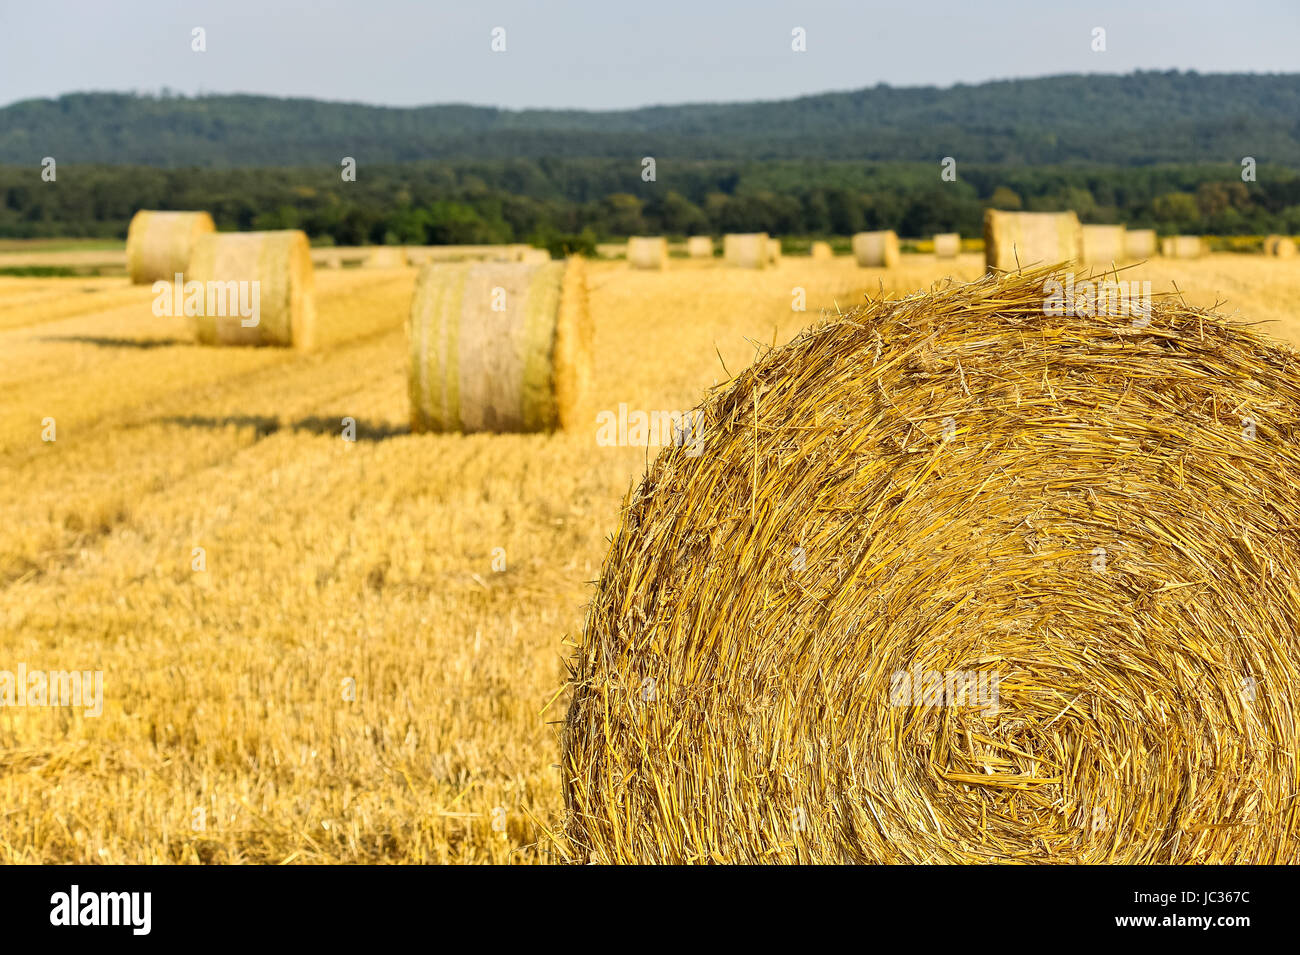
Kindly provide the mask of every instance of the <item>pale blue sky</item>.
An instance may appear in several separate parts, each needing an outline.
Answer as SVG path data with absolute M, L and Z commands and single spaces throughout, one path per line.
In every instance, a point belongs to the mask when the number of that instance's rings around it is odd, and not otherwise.
M 909 0 L 875 3 L 840 0 L 693 0 L 530 0 L 428 0 L 0 0 L 0 103 L 79 90 L 159 90 L 266 93 L 395 105 L 459 102 L 508 107 L 620 108 L 658 103 L 774 99 L 877 84 L 936 85 L 1071 72 L 1123 73 L 1136 69 L 1278 72 L 1300 71 L 1300 0 L 1173 0 L 1067 3 L 1050 0 Z M 496 25 L 506 28 L 507 52 L 492 54 L 489 35 Z M 1107 52 L 1091 52 L 1091 30 L 1099 25 L 1107 30 Z M 207 29 L 207 53 L 191 52 L 191 28 Z M 791 52 L 791 29 L 807 29 L 807 53 Z

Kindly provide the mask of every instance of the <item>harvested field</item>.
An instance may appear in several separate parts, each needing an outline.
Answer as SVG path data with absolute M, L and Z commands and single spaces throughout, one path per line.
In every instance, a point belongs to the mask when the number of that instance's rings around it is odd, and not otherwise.
M 7 862 L 542 862 L 558 858 L 546 833 L 564 822 L 558 725 L 568 708 L 565 672 L 626 494 L 659 449 L 597 444 L 594 411 L 689 409 L 754 361 L 756 344 L 783 344 L 825 310 L 848 309 L 868 289 L 908 293 L 951 275 L 970 281 L 985 271 L 979 254 L 942 262 L 904 254 L 896 269 L 860 269 L 849 256 L 824 261 L 795 256 L 760 272 L 714 265 L 639 273 L 620 261 L 589 265 L 590 305 L 594 328 L 593 419 L 586 428 L 548 434 L 410 434 L 406 328 L 417 270 L 333 270 L 316 274 L 316 351 L 200 347 L 185 320 L 153 316 L 150 290 L 119 279 L 0 279 L 0 640 L 28 667 L 103 669 L 105 713 L 95 720 L 74 709 L 6 710 L 0 860 Z M 1283 339 L 1300 344 L 1300 277 L 1291 263 L 1256 256 L 1212 254 L 1196 261 L 1156 260 L 1120 275 L 1180 291 L 1193 306 L 1215 304 Z M 807 288 L 808 312 L 791 311 L 793 285 Z M 57 441 L 40 440 L 46 417 L 57 421 Z M 344 418 L 354 419 L 356 442 L 342 441 Z M 206 570 L 194 571 L 194 548 L 203 548 Z M 204 810 L 206 829 L 192 829 L 196 809 Z

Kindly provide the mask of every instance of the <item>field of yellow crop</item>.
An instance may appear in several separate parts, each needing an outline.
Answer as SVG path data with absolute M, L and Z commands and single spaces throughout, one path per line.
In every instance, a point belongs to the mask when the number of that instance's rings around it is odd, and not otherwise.
M 686 410 L 771 343 L 784 341 L 824 310 L 850 307 L 866 289 L 902 292 L 983 272 L 978 255 L 945 262 L 917 254 L 890 271 L 790 257 L 774 270 L 742 273 L 715 263 L 673 259 L 667 272 L 634 272 L 622 263 L 595 263 L 590 270 L 596 362 L 587 428 L 552 436 L 418 436 L 407 433 L 404 328 L 414 269 L 317 271 L 321 347 L 316 352 L 198 347 L 177 319 L 153 317 L 150 291 L 115 279 L 0 279 L 0 669 L 103 670 L 105 703 L 98 719 L 70 708 L 0 708 L 0 862 L 539 862 L 555 858 L 545 834 L 562 816 L 557 724 L 564 714 L 563 667 L 625 494 L 656 449 L 598 446 L 595 415 L 605 409 Z M 1215 255 L 1199 261 L 1155 262 L 1129 275 L 1207 306 L 1219 301 L 1276 336 L 1300 344 L 1300 265 L 1256 256 Z M 340 438 L 345 416 L 356 420 L 356 443 Z M 806 292 L 807 312 L 791 310 L 797 288 Z M 57 440 L 41 440 L 49 418 Z

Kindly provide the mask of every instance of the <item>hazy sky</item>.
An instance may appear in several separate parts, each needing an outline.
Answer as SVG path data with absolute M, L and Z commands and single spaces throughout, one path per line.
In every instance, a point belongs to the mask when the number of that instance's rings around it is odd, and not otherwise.
M 513 0 L 352 0 L 0 0 L 0 103 L 83 90 L 159 90 L 266 93 L 396 105 L 459 102 L 510 107 L 618 108 L 656 103 L 773 99 L 877 84 L 921 85 L 1073 72 L 1128 72 L 1134 69 L 1300 72 L 1300 0 L 1177 0 L 1065 3 L 1054 0 L 893 0 L 884 4 L 838 0 L 641 0 Z M 192 28 L 206 29 L 207 52 L 191 51 Z M 1091 51 L 1093 27 L 1106 28 L 1106 53 Z M 491 52 L 492 28 L 505 27 L 506 52 Z M 791 51 L 791 30 L 806 29 L 807 52 Z

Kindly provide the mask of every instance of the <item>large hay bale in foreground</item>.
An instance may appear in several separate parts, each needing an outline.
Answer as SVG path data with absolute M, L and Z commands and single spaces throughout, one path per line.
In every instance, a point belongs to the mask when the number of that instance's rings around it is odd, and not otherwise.
M 769 237 L 767 233 L 754 233 L 750 234 L 728 234 L 724 236 L 724 260 L 728 265 L 748 269 L 764 269 L 769 262 L 768 248 L 769 244 Z
M 1054 213 L 1007 212 L 991 209 L 985 211 L 984 224 L 985 259 L 988 268 L 1006 272 L 1028 267 L 1080 260 L 1082 253 L 1082 238 L 1079 220 L 1074 212 Z
M 174 281 L 176 274 L 185 274 L 195 246 L 200 237 L 215 232 L 215 227 L 211 216 L 206 212 L 140 210 L 133 217 L 129 225 L 126 247 L 127 267 L 132 284 L 151 284 L 159 280 Z
M 1265 239 L 1264 250 L 1265 254 L 1273 257 L 1286 258 L 1293 258 L 1297 252 L 1296 244 L 1289 236 L 1279 235 L 1270 235 Z
M 714 255 L 714 242 L 712 236 L 690 236 L 687 241 L 687 253 L 690 258 L 712 258 Z
M 961 237 L 959 233 L 944 233 L 935 235 L 933 239 L 934 253 L 937 258 L 954 258 L 958 256 L 961 250 Z
M 309 243 L 304 232 L 296 230 L 243 233 L 214 233 L 200 237 L 195 247 L 186 277 L 205 286 L 203 314 L 194 317 L 196 336 L 204 344 L 291 346 L 307 350 L 315 344 L 314 274 Z M 237 297 L 246 296 L 250 289 L 256 289 L 259 312 L 255 325 L 245 327 L 244 318 L 228 304 Z
M 826 260 L 833 259 L 834 255 L 833 249 L 829 242 L 823 241 L 813 241 L 810 247 L 810 257 L 815 260 Z
M 1165 237 L 1160 240 L 1161 256 L 1173 258 L 1200 258 L 1204 253 L 1204 242 L 1200 236 L 1192 235 L 1179 235 Z
M 631 268 L 645 270 L 657 270 L 666 268 L 668 258 L 668 245 L 666 237 L 634 237 L 628 238 L 627 249 L 627 260 Z
M 900 252 L 897 234 L 892 230 L 856 233 L 852 238 L 852 250 L 858 265 L 865 267 L 893 267 L 898 264 Z
M 1156 255 L 1158 249 L 1156 232 L 1152 229 L 1125 230 L 1125 253 L 1128 258 L 1134 260 L 1147 259 Z
M 1082 244 L 1082 259 L 1083 263 L 1108 265 L 1126 260 L 1125 225 L 1096 225 L 1090 224 L 1081 226 Z
M 1153 300 L 1147 322 L 1075 309 L 1067 321 L 1044 310 L 1049 272 L 1039 269 L 862 306 L 766 354 L 705 402 L 692 441 L 663 450 L 626 502 L 573 658 L 561 771 L 569 811 L 557 843 L 571 860 L 611 862 L 1014 863 L 1300 863 L 1300 759 L 1300 532 L 1300 356 L 1247 329 L 1168 297 Z
M 437 264 L 424 268 L 418 277 L 408 325 L 411 428 L 413 432 L 535 432 L 571 426 L 590 376 L 591 329 L 588 314 L 585 262 L 577 258 L 540 264 L 504 263 Z

